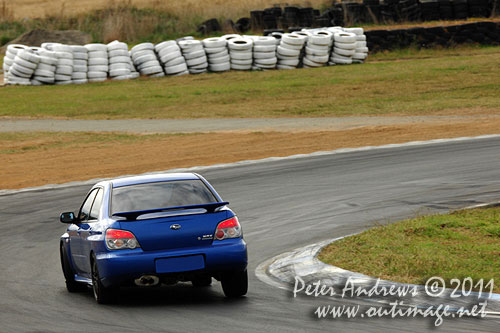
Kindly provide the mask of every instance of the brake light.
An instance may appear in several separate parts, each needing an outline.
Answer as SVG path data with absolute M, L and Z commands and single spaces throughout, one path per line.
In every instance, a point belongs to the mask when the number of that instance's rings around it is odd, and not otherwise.
M 224 221 L 223 221 L 219 223 L 216 229 L 215 235 L 214 239 L 219 240 L 234 238 L 240 238 L 242 234 L 241 227 L 238 221 L 238 219 L 236 216 Z
M 140 247 L 139 243 L 135 237 L 131 232 L 125 230 L 109 229 L 106 232 L 105 241 L 107 248 L 111 250 L 130 249 L 134 249 Z

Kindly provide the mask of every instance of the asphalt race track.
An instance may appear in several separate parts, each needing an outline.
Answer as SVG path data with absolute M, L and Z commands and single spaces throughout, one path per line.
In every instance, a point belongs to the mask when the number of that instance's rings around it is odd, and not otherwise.
M 392 221 L 425 213 L 437 212 L 500 199 L 500 138 L 495 138 L 423 146 L 373 150 L 231 167 L 202 172 L 239 215 L 249 247 L 250 268 L 250 288 L 247 297 L 235 300 L 225 300 L 219 282 L 208 288 L 196 289 L 189 284 L 146 290 L 124 290 L 116 305 L 98 306 L 90 293 L 70 294 L 66 292 L 59 262 L 58 239 L 66 227 L 57 221 L 60 211 L 77 210 L 90 186 L 29 192 L 0 196 L 0 332 L 210 332 L 214 331 L 239 332 L 304 332 L 323 331 L 417 332 L 434 330 L 432 319 L 313 319 L 313 306 L 335 304 L 332 300 L 293 298 L 289 292 L 270 286 L 257 279 L 254 272 L 258 264 L 271 257 L 292 249 L 318 241 L 353 233 L 367 228 L 377 221 Z M 499 332 L 500 319 L 444 319 L 444 323 L 437 332 Z

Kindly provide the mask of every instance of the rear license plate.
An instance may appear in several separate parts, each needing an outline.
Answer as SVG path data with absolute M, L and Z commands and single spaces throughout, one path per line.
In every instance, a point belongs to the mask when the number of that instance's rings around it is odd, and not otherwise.
M 193 256 L 174 257 L 170 258 L 156 259 L 156 273 L 166 273 L 181 272 L 197 270 L 205 268 L 204 255 L 191 255 Z

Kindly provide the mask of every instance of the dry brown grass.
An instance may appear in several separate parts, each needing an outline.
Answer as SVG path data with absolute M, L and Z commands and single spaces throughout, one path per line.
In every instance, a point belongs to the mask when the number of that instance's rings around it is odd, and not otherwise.
M 388 126 L 378 126 L 336 131 L 290 132 L 256 132 L 250 133 L 234 132 L 176 135 L 138 135 L 111 133 L 0 133 L 0 175 L 0 189 L 20 188 L 47 184 L 139 173 L 200 165 L 208 165 L 277 156 L 282 156 L 348 147 L 356 147 L 413 141 L 499 133 L 500 120 L 487 118 L 464 122 L 434 123 Z M 75 156 L 75 152 L 82 156 L 93 156 L 92 162 L 83 165 Z
M 12 7 L 4 0 L 0 3 L 0 22 L 9 21 L 14 19 L 14 13 Z
M 14 11 L 15 18 L 35 18 L 49 16 L 62 12 L 66 15 L 71 15 L 78 14 L 126 2 L 141 8 L 152 8 L 165 10 L 176 16 L 183 17 L 216 17 L 237 18 L 241 16 L 248 16 L 250 10 L 267 8 L 281 1 L 273 0 L 214 0 L 210 1 L 190 0 L 170 0 L 166 1 L 156 0 L 103 1 L 101 0 L 80 0 L 76 1 L 60 0 L 16 0 L 9 3 L 10 8 Z M 306 6 L 312 6 L 319 9 L 323 4 L 331 2 L 326 0 L 311 0 L 307 1 L 299 0 L 295 0 L 288 3 Z

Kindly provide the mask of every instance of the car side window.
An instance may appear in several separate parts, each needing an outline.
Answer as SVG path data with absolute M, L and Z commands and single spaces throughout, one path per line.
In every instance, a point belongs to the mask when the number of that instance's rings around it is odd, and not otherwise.
M 103 198 L 103 190 L 101 189 L 99 189 L 96 196 L 91 209 L 89 220 L 98 220 L 100 211 Z
M 98 189 L 94 189 L 87 197 L 81 208 L 78 217 L 79 222 L 83 222 L 87 221 L 89 217 L 92 204 L 96 196 Z

